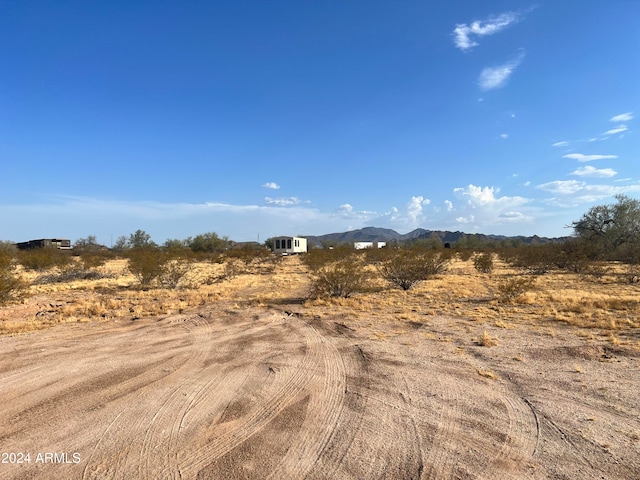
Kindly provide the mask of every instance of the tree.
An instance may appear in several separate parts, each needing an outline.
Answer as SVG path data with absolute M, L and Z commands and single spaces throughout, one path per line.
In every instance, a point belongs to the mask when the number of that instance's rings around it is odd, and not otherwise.
M 200 234 L 193 238 L 189 238 L 185 241 L 194 252 L 205 252 L 209 253 L 225 251 L 229 245 L 229 241 L 227 237 L 220 238 L 215 232 L 207 232 L 209 233 Z
M 97 237 L 94 235 L 90 235 L 85 238 L 78 238 L 74 244 L 74 249 L 78 250 L 87 251 L 92 250 L 96 250 L 101 247 L 97 242 Z
M 613 253 L 625 244 L 636 244 L 640 239 L 640 201 L 624 195 L 616 195 L 617 204 L 593 206 L 580 220 L 571 223 L 576 235 L 596 245 L 600 251 L 606 255 Z
M 138 229 L 136 232 L 130 235 L 127 244 L 128 248 L 132 248 L 155 247 L 157 245 L 151 240 L 151 236 L 146 232 L 142 230 Z

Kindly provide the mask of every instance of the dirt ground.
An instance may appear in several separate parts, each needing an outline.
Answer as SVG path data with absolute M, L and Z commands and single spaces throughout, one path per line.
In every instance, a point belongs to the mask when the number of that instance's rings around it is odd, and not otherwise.
M 640 478 L 640 350 L 578 335 L 569 327 L 519 324 L 505 329 L 460 318 L 429 315 L 409 321 L 395 318 L 372 322 L 328 306 L 320 314 L 299 304 L 238 307 L 237 303 L 221 300 L 172 315 L 63 324 L 31 333 L 0 337 L 0 478 L 95 479 L 187 479 L 298 478 L 321 479 L 401 479 Z

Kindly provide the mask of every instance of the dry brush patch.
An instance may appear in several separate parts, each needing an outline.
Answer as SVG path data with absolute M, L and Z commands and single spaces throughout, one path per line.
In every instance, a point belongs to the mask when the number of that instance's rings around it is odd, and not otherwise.
M 237 271 L 229 274 L 229 262 L 239 262 L 236 258 L 225 262 L 195 261 L 182 280 L 183 288 L 172 289 L 153 287 L 144 290 L 137 287 L 138 281 L 127 268 L 127 259 L 111 259 L 95 269 L 104 275 L 100 278 L 33 285 L 34 280 L 47 272 L 17 270 L 30 285 L 27 297 L 20 303 L 27 309 L 31 297 L 45 295 L 62 299 L 62 306 L 36 318 L 35 313 L 21 319 L 2 316 L 3 333 L 44 327 L 62 322 L 117 319 L 169 314 L 207 303 L 222 300 L 234 300 L 239 306 L 248 305 L 263 307 L 295 303 L 310 316 L 344 315 L 363 325 L 374 325 L 379 322 L 418 325 L 428 323 L 430 316 L 446 316 L 479 324 L 494 325 L 503 328 L 515 328 L 519 325 L 547 325 L 560 324 L 575 327 L 577 332 L 591 331 L 595 337 L 608 338 L 611 343 L 638 344 L 637 331 L 640 326 L 639 285 L 622 281 L 626 267 L 622 265 L 610 265 L 610 273 L 596 281 L 583 275 L 560 272 L 553 272 L 537 277 L 530 289 L 503 302 L 500 295 L 500 286 L 514 278 L 520 278 L 518 271 L 496 258 L 492 276 L 478 272 L 472 263 L 453 258 L 449 264 L 446 272 L 431 276 L 406 291 L 392 287 L 381 277 L 376 275 L 377 267 L 359 265 L 371 278 L 367 289 L 352 293 L 349 298 L 310 298 L 309 293 L 314 271 L 321 271 L 322 265 L 311 271 L 304 257 L 293 256 L 282 259 L 258 258 L 243 263 Z M 66 303 L 65 296 L 74 299 Z

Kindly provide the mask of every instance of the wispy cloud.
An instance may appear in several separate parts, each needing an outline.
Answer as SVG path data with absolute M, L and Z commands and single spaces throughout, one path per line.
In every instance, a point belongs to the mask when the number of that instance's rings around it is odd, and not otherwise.
M 478 84 L 481 90 L 486 91 L 504 87 L 508 80 L 515 70 L 521 63 L 524 58 L 524 53 L 520 52 L 518 56 L 504 64 L 497 66 L 484 68 L 481 72 L 478 80 Z
M 482 37 L 495 34 L 519 21 L 521 17 L 520 13 L 512 12 L 507 12 L 497 15 L 491 16 L 484 20 L 477 20 L 470 23 L 472 24 L 457 24 L 453 32 L 454 42 L 457 48 L 465 51 L 479 45 L 476 39 Z
M 597 201 L 620 194 L 640 191 L 640 184 L 634 184 L 622 186 L 603 184 L 588 184 L 584 181 L 572 180 L 558 180 L 541 184 L 536 187 L 539 189 L 551 193 L 556 196 L 547 200 L 547 203 L 564 207 L 573 206 L 584 203 L 588 203 Z
M 597 169 L 595 167 L 587 165 L 588 166 L 580 167 L 570 174 L 583 177 L 606 178 L 612 177 L 618 174 L 617 172 L 611 168 Z
M 285 197 L 277 198 L 265 197 L 265 202 L 270 205 L 286 206 L 291 205 L 297 205 L 301 203 L 301 200 L 296 197 Z
M 570 145 L 568 141 L 560 141 L 555 143 L 554 143 L 550 146 L 555 147 L 562 147 Z
M 628 128 L 624 123 L 620 125 L 601 134 L 604 136 L 609 135 L 613 135 L 624 132 L 628 130 Z
M 371 218 L 377 215 L 376 212 L 368 211 L 359 211 L 354 208 L 350 203 L 346 203 L 339 206 L 335 213 L 335 216 L 345 219 L 354 220 L 366 220 Z
M 280 185 L 274 182 L 267 182 L 262 185 L 262 187 L 270 189 L 280 189 Z
M 596 160 L 609 159 L 615 159 L 619 157 L 616 155 L 586 155 L 578 153 L 572 154 L 567 154 L 562 157 L 576 160 L 580 162 L 587 162 Z
M 611 122 L 624 122 L 632 120 L 634 118 L 632 112 L 625 112 L 627 113 L 620 114 L 615 116 L 610 119 Z

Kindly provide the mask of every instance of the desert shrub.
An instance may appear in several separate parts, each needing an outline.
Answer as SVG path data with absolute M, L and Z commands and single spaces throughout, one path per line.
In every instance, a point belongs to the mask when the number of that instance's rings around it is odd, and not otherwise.
M 10 248 L 4 248 L 4 244 L 0 249 L 0 305 L 19 299 L 25 295 L 29 285 L 16 273 L 16 262 L 15 251 Z
M 378 270 L 384 279 L 404 290 L 408 290 L 418 283 L 432 276 L 444 272 L 450 259 L 440 253 L 436 253 L 432 251 L 410 250 L 397 250 L 392 253 L 387 260 L 378 265 Z
M 640 264 L 628 264 L 625 273 L 624 272 L 623 277 L 626 283 L 640 284 Z
M 484 253 L 475 257 L 473 263 L 474 263 L 474 267 L 478 272 L 490 274 L 493 270 L 494 266 L 493 258 L 493 254 L 489 253 Z
M 592 279 L 600 279 L 607 275 L 612 271 L 611 267 L 604 263 L 600 262 L 587 262 L 584 267 L 577 273 L 581 273 L 585 277 Z
M 301 256 L 302 262 L 308 267 L 311 272 L 317 272 L 328 265 L 334 262 L 343 260 L 356 255 L 356 253 L 352 247 L 347 245 L 342 245 L 332 248 L 321 248 L 313 249 Z
M 82 264 L 70 263 L 52 273 L 38 276 L 33 282 L 33 284 L 65 283 L 80 280 L 94 280 L 104 278 L 108 276 L 103 273 L 90 269 L 85 268 Z
M 501 258 L 512 267 L 522 269 L 526 274 L 537 275 L 541 275 L 547 273 L 555 267 L 557 262 L 557 253 L 552 246 L 529 246 L 511 250 L 507 252 L 505 251 L 501 252 Z
M 536 279 L 532 277 L 512 277 L 498 284 L 499 300 L 503 303 L 512 303 L 519 297 L 532 289 Z
M 354 255 L 323 266 L 314 271 L 312 278 L 312 292 L 314 296 L 323 297 L 339 297 L 348 298 L 354 293 L 366 290 L 371 276 L 369 272 L 360 260 Z
M 456 252 L 456 253 L 459 259 L 464 262 L 468 261 L 474 254 L 474 251 L 470 249 L 461 249 Z
M 177 257 L 168 259 L 163 265 L 159 278 L 159 282 L 163 287 L 172 289 L 177 288 L 182 280 L 193 267 L 192 261 L 188 259 Z
M 169 258 L 167 254 L 158 248 L 150 247 L 136 247 L 127 251 L 128 264 L 128 268 L 133 275 L 137 278 L 143 288 L 148 288 L 163 274 L 165 265 Z
M 247 265 L 248 265 L 256 259 L 262 259 L 266 257 L 270 256 L 270 252 L 265 248 L 257 248 L 252 245 L 244 245 L 238 248 L 229 249 L 225 254 L 227 258 L 235 258 L 242 261 Z
M 478 338 L 477 344 L 481 346 L 488 347 L 496 346 L 499 344 L 498 343 L 497 339 L 493 338 L 485 331 L 484 330 L 482 337 L 481 336 L 479 340 Z
M 56 248 L 48 247 L 43 248 L 34 248 L 27 250 L 20 251 L 18 254 L 18 258 L 23 267 L 28 270 L 38 271 L 42 271 L 57 267 L 63 267 L 71 262 L 71 258 L 69 254 Z

